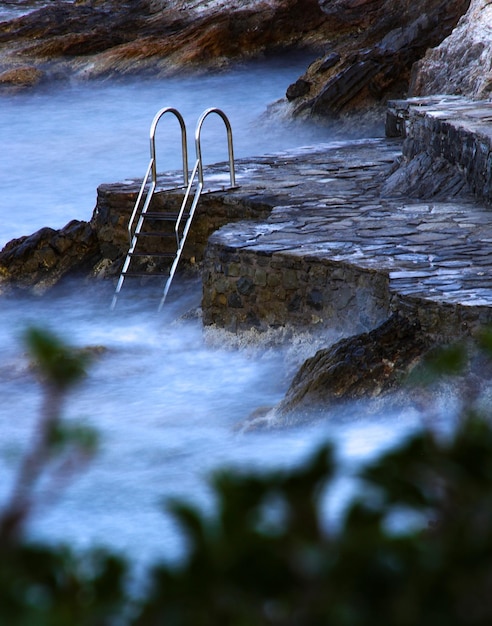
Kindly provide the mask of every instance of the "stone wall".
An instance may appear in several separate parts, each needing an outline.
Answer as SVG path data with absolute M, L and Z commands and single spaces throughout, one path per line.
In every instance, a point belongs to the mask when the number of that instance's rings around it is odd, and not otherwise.
M 388 112 L 387 133 L 394 136 L 399 134 L 405 138 L 402 149 L 403 158 L 408 162 L 424 154 L 428 155 L 434 162 L 442 159 L 453 166 L 460 172 L 474 195 L 488 203 L 492 203 L 492 101 L 475 101 L 453 96 L 435 97 L 415 98 L 407 100 L 390 102 Z
M 97 202 L 91 224 L 98 236 L 102 257 L 111 261 L 121 260 L 127 253 L 129 245 L 128 224 L 138 195 L 139 184 L 130 182 L 126 183 L 104 184 L 99 186 L 97 192 Z M 203 194 L 198 205 L 182 258 L 184 262 L 196 263 L 201 261 L 210 235 L 225 224 L 244 219 L 261 219 L 269 213 L 271 207 L 261 202 L 250 203 L 244 200 L 240 202 L 233 196 L 220 192 Z M 177 213 L 182 205 L 184 190 L 176 191 L 160 191 L 155 194 L 149 207 L 149 211 Z M 175 252 L 176 240 L 170 237 L 167 243 L 160 239 L 151 244 L 147 251 Z M 159 181 L 165 188 L 176 187 L 175 180 L 165 182 Z M 155 229 L 157 225 L 148 219 L 145 228 Z
M 269 327 L 289 325 L 320 330 L 328 328 L 342 333 L 348 329 L 352 332 L 360 332 L 373 328 L 388 317 L 390 309 L 390 299 L 387 274 L 326 258 L 304 256 L 300 253 L 273 253 L 233 248 L 228 249 L 221 242 L 219 233 L 210 239 L 204 262 L 203 275 L 204 295 L 202 304 L 205 324 L 213 323 L 234 332 L 254 327 L 263 330 Z
M 451 343 L 462 337 L 469 336 L 475 336 L 486 327 L 490 327 L 492 320 L 492 310 L 488 303 L 468 305 L 464 303 L 446 302 L 431 298 L 407 295 L 395 294 L 392 303 L 394 309 L 401 317 L 418 321 L 419 327 L 437 342 Z

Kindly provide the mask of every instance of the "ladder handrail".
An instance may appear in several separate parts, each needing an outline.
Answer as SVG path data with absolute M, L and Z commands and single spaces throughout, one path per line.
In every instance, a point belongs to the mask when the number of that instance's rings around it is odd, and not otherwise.
M 203 181 L 198 180 L 197 186 L 186 222 L 181 237 L 179 234 L 179 226 L 185 211 L 193 184 L 199 170 L 200 161 L 197 159 L 190 178 L 188 185 L 175 226 L 175 233 L 177 244 L 177 251 L 169 272 L 168 276 L 158 308 L 158 312 L 160 312 L 165 302 L 176 270 L 184 248 L 188 233 L 189 232 L 196 208 L 203 189 Z
M 220 108 L 212 107 L 204 111 L 198 120 L 195 133 L 195 143 L 200 183 L 203 185 L 203 164 L 201 148 L 201 132 L 204 121 L 210 114 L 214 113 L 220 116 L 224 122 L 227 132 L 228 150 L 230 174 L 230 181 L 232 189 L 236 186 L 235 177 L 234 152 L 233 148 L 232 129 L 230 122 L 225 113 Z
M 153 182 L 157 182 L 155 139 L 155 135 L 159 121 L 167 113 L 172 113 L 178 120 L 181 130 L 183 176 L 184 186 L 188 184 L 189 177 L 188 164 L 188 158 L 187 137 L 186 126 L 182 115 L 175 107 L 164 107 L 156 113 L 152 122 L 150 129 L 150 146 L 151 160 L 153 164 L 152 171 L 152 176 Z
M 181 129 L 184 186 L 175 189 L 185 188 L 183 200 L 174 226 L 177 250 L 170 269 L 158 310 L 160 311 L 165 301 L 188 235 L 198 202 L 204 187 L 203 166 L 201 147 L 201 132 L 204 121 L 210 114 L 215 113 L 221 117 L 226 127 L 227 135 L 231 189 L 236 187 L 233 143 L 231 123 L 223 111 L 214 107 L 205 110 L 198 120 L 195 133 L 196 162 L 189 177 L 186 129 L 184 120 L 179 111 L 172 107 L 164 107 L 155 115 L 150 128 L 150 161 L 136 200 L 128 225 L 128 230 L 130 245 L 116 288 L 110 308 L 114 309 L 130 265 L 138 240 L 149 207 L 157 186 L 157 172 L 155 138 L 157 126 L 161 118 L 167 113 L 171 113 L 178 119 Z M 198 175 L 194 196 L 181 235 L 179 231 L 181 226 L 195 181 Z M 147 185 L 149 185 L 143 207 L 139 210 Z M 132 232 L 134 222 L 138 214 L 138 220 L 134 232 Z
M 155 137 L 158 124 L 161 118 L 167 113 L 172 113 L 178 120 L 181 130 L 182 157 L 183 169 L 183 183 L 185 187 L 188 185 L 189 176 L 188 161 L 188 154 L 186 126 L 183 117 L 179 111 L 172 107 L 164 107 L 157 112 L 152 121 L 149 134 L 150 144 L 150 160 L 143 180 L 127 227 L 130 244 L 132 240 L 132 229 L 144 192 L 146 186 L 151 175 L 151 183 L 142 212 L 146 212 L 157 185 L 157 171 L 156 156 Z
M 149 179 L 153 165 L 153 159 L 151 159 L 147 168 L 147 170 L 142 182 L 133 210 L 128 223 L 127 228 L 130 244 L 132 239 L 133 234 L 132 232 L 133 224 L 137 215 L 138 211 L 144 191 Z M 153 194 L 155 189 L 155 182 L 152 181 L 151 185 L 148 191 L 145 204 L 149 201 Z
M 193 168 L 191 176 L 184 196 L 182 202 L 180 210 L 177 217 L 174 229 L 178 248 L 180 247 L 180 242 L 179 229 L 188 201 L 194 181 L 199 170 L 199 163 L 198 158 Z M 199 196 L 203 188 L 203 182 L 199 180 L 198 184 L 199 190 Z M 194 215 L 190 211 L 190 216 Z M 196 190 L 195 197 L 198 190 Z

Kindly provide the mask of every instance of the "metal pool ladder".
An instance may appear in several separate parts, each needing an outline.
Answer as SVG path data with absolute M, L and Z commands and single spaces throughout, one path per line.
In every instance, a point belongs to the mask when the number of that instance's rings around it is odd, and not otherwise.
M 223 111 L 214 107 L 206 109 L 198 120 L 195 132 L 196 161 L 190 177 L 188 167 L 188 158 L 186 126 L 183 117 L 177 109 L 166 106 L 155 115 L 150 128 L 150 161 L 134 206 L 128 225 L 129 247 L 117 284 L 111 305 L 113 311 L 115 307 L 126 277 L 161 277 L 166 278 L 162 296 L 157 311 L 161 311 L 166 299 L 181 256 L 204 185 L 204 177 L 201 144 L 201 132 L 204 121 L 211 114 L 218 114 L 224 122 L 227 132 L 230 178 L 230 188 L 236 188 L 232 131 L 231 124 Z M 157 126 L 161 118 L 168 113 L 173 114 L 178 120 L 181 130 L 183 174 L 183 186 L 160 191 L 185 190 L 179 211 L 175 213 L 167 211 L 149 211 L 151 202 L 157 188 L 157 174 L 155 137 Z M 132 269 L 132 264 L 139 259 L 148 259 L 161 260 L 167 258 L 171 261 L 169 270 L 152 272 Z M 145 251 L 143 242 L 148 238 L 175 238 L 176 249 L 172 252 Z M 142 230 L 146 220 L 169 222 L 174 222 L 174 230 Z M 192 200 L 190 205 L 193 187 L 195 187 Z

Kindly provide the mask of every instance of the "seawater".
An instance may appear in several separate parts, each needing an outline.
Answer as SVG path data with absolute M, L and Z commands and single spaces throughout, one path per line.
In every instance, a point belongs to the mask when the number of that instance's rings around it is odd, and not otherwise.
M 0 466 L 3 477 L 11 477 L 33 434 L 43 398 L 43 387 L 33 374 L 22 340 L 26 328 L 33 325 L 54 331 L 75 346 L 104 346 L 104 351 L 95 357 L 83 382 L 70 393 L 64 408 L 64 418 L 97 429 L 101 447 L 92 461 L 75 474 L 66 486 L 41 484 L 39 493 L 48 496 L 48 505 L 41 508 L 29 530 L 32 536 L 83 548 L 102 545 L 123 553 L 138 563 L 180 558 L 185 546 L 170 517 L 163 512 L 163 502 L 170 497 L 184 499 L 206 508 L 211 504 L 208 478 L 218 468 L 266 470 L 298 464 L 325 441 L 335 442 L 342 463 L 352 472 L 360 463 L 370 459 L 419 425 L 418 414 L 366 415 L 362 406 L 340 421 L 332 415 L 314 421 L 269 429 L 250 430 L 246 425 L 258 407 L 272 406 L 281 399 L 299 362 L 317 347 L 301 334 L 292 336 L 288 342 L 261 341 L 256 337 L 229 337 L 217 328 L 204 332 L 198 315 L 189 315 L 199 303 L 200 292 L 196 284 L 178 285 L 171 302 L 160 315 L 150 311 L 144 293 L 131 302 L 125 302 L 113 313 L 108 312 L 109 286 L 72 287 L 50 299 L 11 301 L 1 305 L 0 343 L 2 347 L 0 425 Z M 352 491 L 348 480 L 341 480 L 330 508 L 334 517 Z M 8 494 L 9 480 L 3 480 L 0 491 L 3 498 Z
M 153 117 L 162 107 L 176 107 L 186 120 L 190 166 L 195 159 L 194 133 L 198 118 L 209 107 L 220 107 L 229 118 L 233 129 L 235 157 L 263 154 L 331 138 L 331 131 L 306 123 L 294 123 L 282 118 L 281 106 L 274 117 L 264 116 L 267 106 L 283 97 L 287 85 L 298 77 L 310 60 L 305 57 L 291 57 L 260 63 L 247 63 L 233 70 L 157 80 L 139 80 L 82 82 L 74 79 L 71 84 L 60 84 L 32 93 L 24 93 L 2 98 L 0 133 L 2 148 L 0 159 L 1 214 L 0 244 L 44 226 L 59 228 L 72 219 L 89 219 L 95 204 L 98 184 L 143 177 L 149 160 L 149 130 Z M 181 137 L 178 121 L 169 113 L 160 120 L 156 138 L 158 171 L 181 168 Z M 202 131 L 202 151 L 205 164 L 228 160 L 226 131 L 223 121 L 215 114 L 205 120 Z
M 173 286 L 173 296 L 161 314 L 156 314 L 143 289 L 131 294 L 112 314 L 109 309 L 113 286 L 107 283 L 75 283 L 48 297 L 11 298 L 0 301 L 0 434 L 1 499 L 8 497 L 10 479 L 35 430 L 42 399 L 42 386 L 32 372 L 23 341 L 24 330 L 33 325 L 49 329 L 74 346 L 103 346 L 83 381 L 71 394 L 65 406 L 65 419 L 82 421 L 99 431 L 101 446 L 96 458 L 67 485 L 40 485 L 40 492 L 55 498 L 35 516 L 29 531 L 33 536 L 85 548 L 99 544 L 122 552 L 137 561 L 149 562 L 161 558 L 178 558 L 185 546 L 171 519 L 162 512 L 162 501 L 172 496 L 210 507 L 209 475 L 219 467 L 267 469 L 299 463 L 324 440 L 336 441 L 342 462 L 351 469 L 391 445 L 421 423 L 418 414 L 367 415 L 360 406 L 347 418 L 319 417 L 315 422 L 251 431 L 242 426 L 259 406 L 272 406 L 282 398 L 297 367 L 320 345 L 298 332 L 288 337 L 231 336 L 218 329 L 203 330 L 199 314 L 200 283 L 194 280 Z M 153 116 L 162 106 L 174 106 L 182 112 L 192 131 L 199 116 L 208 106 L 219 106 L 231 118 L 237 157 L 248 156 L 334 139 L 333 129 L 285 121 L 281 114 L 265 116 L 266 107 L 280 97 L 306 66 L 306 59 L 282 58 L 197 77 L 62 84 L 38 91 L 3 97 L 0 118 L 1 158 L 0 179 L 0 243 L 47 226 L 59 228 L 71 219 L 90 219 L 98 184 L 143 176 L 149 156 L 148 131 Z M 220 119 L 204 127 L 203 144 L 206 163 L 227 159 L 225 132 Z M 171 120 L 164 127 L 158 164 L 160 170 L 180 167 L 179 135 Z M 332 503 L 336 512 L 350 493 L 350 486 L 342 480 Z

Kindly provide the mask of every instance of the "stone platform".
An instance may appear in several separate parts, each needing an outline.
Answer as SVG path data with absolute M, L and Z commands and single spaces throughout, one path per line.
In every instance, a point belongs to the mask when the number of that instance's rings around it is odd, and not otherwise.
M 241 222 L 221 228 L 211 237 L 205 254 L 203 310 L 205 324 L 216 323 L 232 330 L 255 326 L 261 328 L 289 323 L 361 331 L 372 329 L 395 311 L 419 320 L 424 330 L 444 340 L 472 332 L 492 319 L 492 211 L 487 205 L 491 155 L 492 103 L 472 103 L 458 99 L 433 99 L 401 105 L 401 127 L 405 129 L 403 146 L 398 140 L 378 139 L 322 146 L 239 163 L 238 172 L 239 189 L 231 195 L 251 198 L 253 194 L 273 207 L 268 218 L 261 222 Z M 400 170 L 422 154 L 436 162 L 444 158 L 449 166 L 439 174 L 431 170 L 432 197 L 406 199 L 405 191 L 387 183 L 392 179 L 401 180 Z M 422 179 L 422 189 L 429 189 Z
M 389 110 L 390 134 L 399 136 L 328 144 L 237 161 L 237 188 L 204 195 L 199 221 L 208 211 L 208 223 L 221 213 L 200 249 L 193 248 L 193 259 L 203 263 L 203 323 L 216 324 L 234 331 L 255 327 L 261 329 L 291 324 L 319 330 L 327 328 L 354 333 L 373 329 L 395 312 L 418 319 L 424 331 L 442 340 L 468 334 L 492 320 L 492 210 L 488 204 L 492 157 L 490 123 L 492 116 L 492 103 L 473 103 L 459 99 L 433 99 L 393 103 Z M 113 196 L 133 198 L 136 192 L 131 186 L 99 188 L 100 215 Z M 228 172 L 219 164 L 205 169 L 205 182 L 227 180 Z

